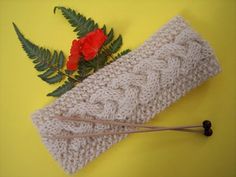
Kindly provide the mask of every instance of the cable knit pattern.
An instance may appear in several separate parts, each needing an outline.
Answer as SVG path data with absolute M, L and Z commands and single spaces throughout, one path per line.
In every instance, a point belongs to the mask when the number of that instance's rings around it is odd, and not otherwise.
M 39 130 L 43 141 L 56 160 L 58 160 L 65 170 L 70 173 L 73 173 L 85 166 L 89 162 L 116 143 L 123 139 L 127 135 L 113 135 L 97 137 L 76 138 L 70 139 L 45 138 L 44 135 L 69 135 L 78 133 L 108 131 L 118 131 L 127 130 L 127 127 L 96 124 L 84 122 L 62 121 L 52 118 L 57 115 L 70 116 L 93 117 L 97 119 L 105 119 L 138 123 L 144 123 L 151 119 L 156 114 L 174 102 L 190 90 L 216 74 L 221 70 L 212 50 L 209 46 L 206 41 L 202 40 L 199 35 L 188 26 L 181 17 L 175 17 L 142 45 L 138 48 L 120 58 L 116 61 L 105 67 L 83 81 L 74 88 L 63 95 L 50 105 L 38 111 L 33 114 L 33 122 Z

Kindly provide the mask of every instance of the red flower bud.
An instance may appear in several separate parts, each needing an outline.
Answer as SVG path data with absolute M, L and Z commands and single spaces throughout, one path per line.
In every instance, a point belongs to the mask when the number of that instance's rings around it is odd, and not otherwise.
M 71 71 L 73 71 L 77 69 L 78 65 L 79 64 L 75 64 L 68 61 L 66 65 L 67 65 L 67 69 Z
M 76 70 L 78 66 L 79 60 L 81 56 L 81 54 L 83 55 L 85 60 L 88 61 L 94 59 L 102 45 L 106 41 L 107 37 L 100 28 L 95 30 L 89 33 L 85 36 L 81 38 L 78 40 L 73 40 L 70 52 L 69 60 L 67 62 L 67 69 L 70 70 Z
M 82 53 L 84 57 L 85 60 L 88 61 L 89 61 L 95 58 L 96 54 L 97 56 L 98 49 L 94 48 L 92 48 L 92 46 L 87 43 L 86 42 L 83 46 Z
M 80 58 L 80 54 L 78 55 L 71 55 L 69 56 L 69 60 L 67 62 L 67 69 L 73 71 L 77 69 L 78 67 L 79 60 Z

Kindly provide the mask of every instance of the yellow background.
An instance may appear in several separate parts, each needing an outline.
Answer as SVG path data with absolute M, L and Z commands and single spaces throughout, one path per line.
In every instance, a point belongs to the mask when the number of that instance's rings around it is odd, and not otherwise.
M 169 20 L 169 19 L 178 14 L 183 15 L 190 23 L 213 47 L 222 67 L 222 72 L 217 76 L 196 89 L 156 117 L 151 123 L 157 125 L 177 125 L 196 124 L 205 119 L 212 120 L 214 128 L 214 135 L 209 138 L 196 134 L 176 132 L 167 132 L 132 135 L 103 154 L 74 176 L 79 177 L 231 177 L 236 176 L 236 49 L 236 1 L 226 0 L 181 0 L 177 1 L 137 0 L 127 0 L 111 1 L 107 0 L 49 1 L 43 0 L 39 1 L 25 0 L 0 0 L 0 177 L 60 177 L 67 176 L 51 156 L 41 142 L 38 132 L 32 124 L 30 117 L 31 113 L 53 101 L 53 98 L 46 97 L 46 94 L 56 88 L 56 85 L 49 86 L 37 77 L 38 73 L 34 70 L 33 65 L 21 48 L 12 26 L 13 20 L 25 35 L 35 43 L 53 49 L 61 49 L 68 54 L 72 39 L 76 37 L 68 23 L 60 13 L 53 14 L 53 7 L 59 5 L 73 8 L 88 16 L 92 17 L 101 24 L 105 24 L 114 27 L 116 34 L 121 33 L 124 39 L 123 48 L 135 48 Z

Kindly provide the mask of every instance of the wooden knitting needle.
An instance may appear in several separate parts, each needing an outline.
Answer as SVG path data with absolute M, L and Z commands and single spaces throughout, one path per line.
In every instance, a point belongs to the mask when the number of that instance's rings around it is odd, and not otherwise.
M 172 130 L 185 131 L 192 132 L 194 131 L 189 129 L 194 128 L 204 127 L 204 135 L 207 136 L 211 136 L 213 132 L 211 128 L 211 122 L 207 120 L 203 121 L 202 125 L 181 126 L 175 127 L 165 127 L 149 126 L 131 123 L 117 122 L 110 120 L 104 120 L 98 119 L 100 120 L 90 119 L 84 119 L 76 116 L 72 117 L 68 117 L 58 116 L 55 118 L 62 120 L 82 121 L 87 122 L 107 124 L 113 125 L 117 125 L 133 127 L 138 128 L 146 128 L 146 130 L 130 130 L 114 132 L 101 132 L 89 133 L 79 134 L 60 136 L 62 135 L 54 135 L 50 138 L 70 139 L 72 138 L 91 137 L 101 136 L 112 135 L 120 135 L 125 134 L 138 133 L 151 132 L 168 130 Z
M 104 124 L 115 125 L 126 126 L 138 128 L 148 128 L 153 129 L 164 128 L 162 127 L 155 126 L 149 125 L 145 125 L 134 123 L 130 123 L 120 122 L 112 120 L 96 119 L 86 118 L 81 118 L 77 116 L 68 117 L 60 116 L 56 116 L 55 118 L 66 121 L 67 120 L 76 121 L 80 121 Z M 212 134 L 212 130 L 208 130 L 211 128 L 211 122 L 207 120 L 205 120 L 204 122 L 203 120 L 202 127 L 206 130 L 204 131 L 211 131 L 211 133 L 207 132 L 204 132 L 204 133 L 206 136 L 210 136 Z M 182 131 L 186 131 L 190 132 L 190 131 L 190 130 L 186 130 L 192 128 L 197 128 L 202 126 L 189 126 L 188 128 L 182 128 L 172 129 L 170 130 Z M 193 130 L 192 129 L 191 132 L 193 132 Z
M 80 121 L 92 123 L 105 124 L 112 125 L 123 126 L 139 128 L 147 128 L 151 129 L 164 128 L 164 127 L 148 125 L 144 125 L 135 123 L 121 122 L 116 121 L 112 120 L 96 119 L 87 118 L 83 118 L 76 116 L 69 117 L 59 116 L 57 116 L 53 117 L 63 121 Z M 196 128 L 203 127 L 198 125 L 196 126 L 190 126 L 187 128 Z M 177 129 L 171 129 L 174 130 L 181 130 L 186 128 L 181 128 L 177 127 Z
M 114 132 L 103 132 L 87 133 L 78 134 L 68 135 L 55 135 L 51 136 L 51 138 L 62 139 L 69 139 L 78 138 L 95 137 L 99 136 L 116 135 L 120 135 L 136 133 L 153 132 L 159 131 L 170 130 L 174 130 L 179 129 L 188 128 L 191 126 L 182 126 L 178 127 L 166 127 L 155 129 L 138 130 L 130 130 Z M 50 136 L 43 136 L 46 138 L 50 138 Z M 200 127 L 202 126 L 197 126 Z
M 180 126 L 178 127 L 164 127 L 157 129 L 138 130 L 130 130 L 118 132 L 104 132 L 86 133 L 81 134 L 65 135 L 58 135 L 46 136 L 42 136 L 45 138 L 62 139 L 69 139 L 78 138 L 95 137 L 99 136 L 116 135 L 120 135 L 136 133 L 152 132 L 168 130 L 175 130 L 179 128 L 181 129 L 191 127 L 193 126 Z M 212 129 L 209 128 L 207 132 L 205 128 L 205 130 L 204 135 L 209 136 L 213 135 L 212 134 Z M 198 126 L 201 127 L 203 126 Z

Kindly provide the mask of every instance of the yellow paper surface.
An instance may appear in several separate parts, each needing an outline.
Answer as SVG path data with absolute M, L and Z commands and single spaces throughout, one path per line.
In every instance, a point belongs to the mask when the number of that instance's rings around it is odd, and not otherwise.
M 116 34 L 122 34 L 124 41 L 123 49 L 128 48 L 133 49 L 139 45 L 175 15 L 179 14 L 186 18 L 194 29 L 200 33 L 213 47 L 223 70 L 219 75 L 197 88 L 157 116 L 150 124 L 157 125 L 179 125 L 198 124 L 205 119 L 210 119 L 213 123 L 214 135 L 209 138 L 197 134 L 178 132 L 167 132 L 131 135 L 99 157 L 74 176 L 79 177 L 232 177 L 236 176 L 236 42 L 236 0 L 183 0 L 177 1 L 171 0 L 167 1 L 147 0 L 122 0 L 118 1 L 100 0 L 79 0 L 75 1 L 53 0 L 48 1 L 44 0 L 39 1 L 27 0 L 0 0 L 0 7 L 0 177 L 62 177 L 67 176 L 48 152 L 40 140 L 39 135 L 30 118 L 30 114 L 55 100 L 45 95 L 54 89 L 59 85 L 48 85 L 38 78 L 34 66 L 23 51 L 13 29 L 12 22 L 15 22 L 26 37 L 36 44 L 52 49 L 62 49 L 68 57 L 71 42 L 76 36 L 72 29 L 59 11 L 53 15 L 53 7 L 59 5 L 73 8 L 87 16 L 91 16 L 103 26 L 104 22 L 109 27 L 114 27 Z

